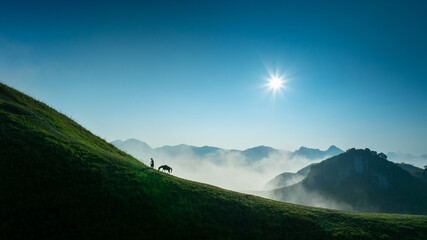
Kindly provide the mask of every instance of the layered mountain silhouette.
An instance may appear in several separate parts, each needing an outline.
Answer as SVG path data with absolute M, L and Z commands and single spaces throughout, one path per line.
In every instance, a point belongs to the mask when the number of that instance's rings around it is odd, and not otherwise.
M 292 185 L 301 181 L 306 178 L 306 175 L 301 174 L 297 173 L 285 172 L 280 174 L 268 182 L 267 183 L 264 188 L 264 189 L 269 190 L 275 189 Z
M 182 144 L 173 146 L 165 146 L 157 148 L 152 148 L 147 144 L 136 139 L 129 139 L 124 141 L 118 140 L 112 141 L 111 144 L 141 160 L 145 161 L 151 157 L 155 157 L 164 154 L 174 157 L 191 154 L 198 158 L 203 158 L 207 156 L 213 156 L 219 152 L 228 152 L 241 153 L 249 165 L 268 157 L 273 154 L 278 154 L 281 150 L 266 146 L 259 146 L 247 149 L 242 151 L 238 150 L 230 150 L 209 146 L 204 146 L 200 147 Z M 342 150 L 333 145 L 324 151 L 317 149 L 302 147 L 294 152 L 289 152 L 290 158 L 295 158 L 299 157 L 310 160 L 319 160 L 339 154 L 343 152 Z
M 323 161 L 317 164 L 311 165 L 310 170 L 305 178 L 300 182 L 293 185 L 271 191 L 272 196 L 277 199 L 283 201 L 307 205 L 330 206 L 341 209 L 366 212 L 410 213 L 413 214 L 427 214 L 427 186 L 423 180 L 422 174 L 412 168 L 409 171 L 394 163 L 387 160 L 385 154 L 379 154 L 368 149 L 362 150 L 351 149 L 346 152 Z
M 325 159 L 323 158 L 334 156 L 339 154 L 343 152 L 343 150 L 342 150 L 337 147 L 333 145 L 326 149 L 328 150 L 323 151 L 319 149 L 314 149 L 305 147 L 301 147 L 293 153 L 294 158 L 296 156 L 302 157 L 313 160 L 320 159 Z
M 268 190 L 280 188 L 292 185 L 301 181 L 306 178 L 311 169 L 312 165 L 315 165 L 315 163 L 307 166 L 295 173 L 289 172 L 285 172 L 280 174 L 268 182 L 264 188 L 265 189 L 270 189 Z

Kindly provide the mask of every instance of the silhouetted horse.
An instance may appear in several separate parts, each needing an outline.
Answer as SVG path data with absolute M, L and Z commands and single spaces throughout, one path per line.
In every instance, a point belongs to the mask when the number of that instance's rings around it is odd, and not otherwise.
M 163 171 L 168 171 L 166 172 L 171 173 L 172 172 L 172 168 L 166 165 L 163 165 L 158 168 L 159 172 L 162 168 Z

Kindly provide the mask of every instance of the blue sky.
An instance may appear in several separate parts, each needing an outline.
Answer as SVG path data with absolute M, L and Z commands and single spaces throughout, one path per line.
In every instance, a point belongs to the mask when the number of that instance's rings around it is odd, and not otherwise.
M 155 146 L 180 144 L 207 145 L 240 149 L 260 145 L 293 150 L 301 145 L 323 149 L 333 144 L 345 149 L 352 147 L 367 147 L 380 151 L 402 151 L 416 154 L 427 153 L 427 14 L 427 3 L 423 1 L 155 1 L 124 2 L 103 1 L 59 3 L 55 1 L 1 1 L 0 6 L 0 81 L 29 94 L 68 115 L 96 134 L 108 140 L 136 138 Z M 263 87 L 268 74 L 266 67 L 279 70 L 286 78 L 286 89 L 275 97 Z

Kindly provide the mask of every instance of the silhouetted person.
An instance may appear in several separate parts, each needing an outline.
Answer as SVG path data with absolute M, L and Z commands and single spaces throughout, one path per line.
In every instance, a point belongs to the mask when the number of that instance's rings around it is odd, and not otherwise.
M 154 167 L 154 161 L 152 157 L 151 159 L 150 165 L 153 169 Z

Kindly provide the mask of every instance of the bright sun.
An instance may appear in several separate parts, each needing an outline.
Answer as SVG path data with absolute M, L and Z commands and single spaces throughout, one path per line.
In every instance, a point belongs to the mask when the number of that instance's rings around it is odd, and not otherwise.
M 283 82 L 282 78 L 276 76 L 272 76 L 268 81 L 268 86 L 275 91 L 279 90 L 285 86 L 283 86 L 284 80 Z
M 271 68 L 270 70 L 267 66 L 266 68 L 269 76 L 264 78 L 265 82 L 263 86 L 263 87 L 267 89 L 267 92 L 271 92 L 272 94 L 275 99 L 276 95 L 282 93 L 282 90 L 288 89 L 287 88 L 286 84 L 288 83 L 288 78 L 284 75 L 286 74 L 281 73 L 277 68 L 275 72 L 273 72 Z

